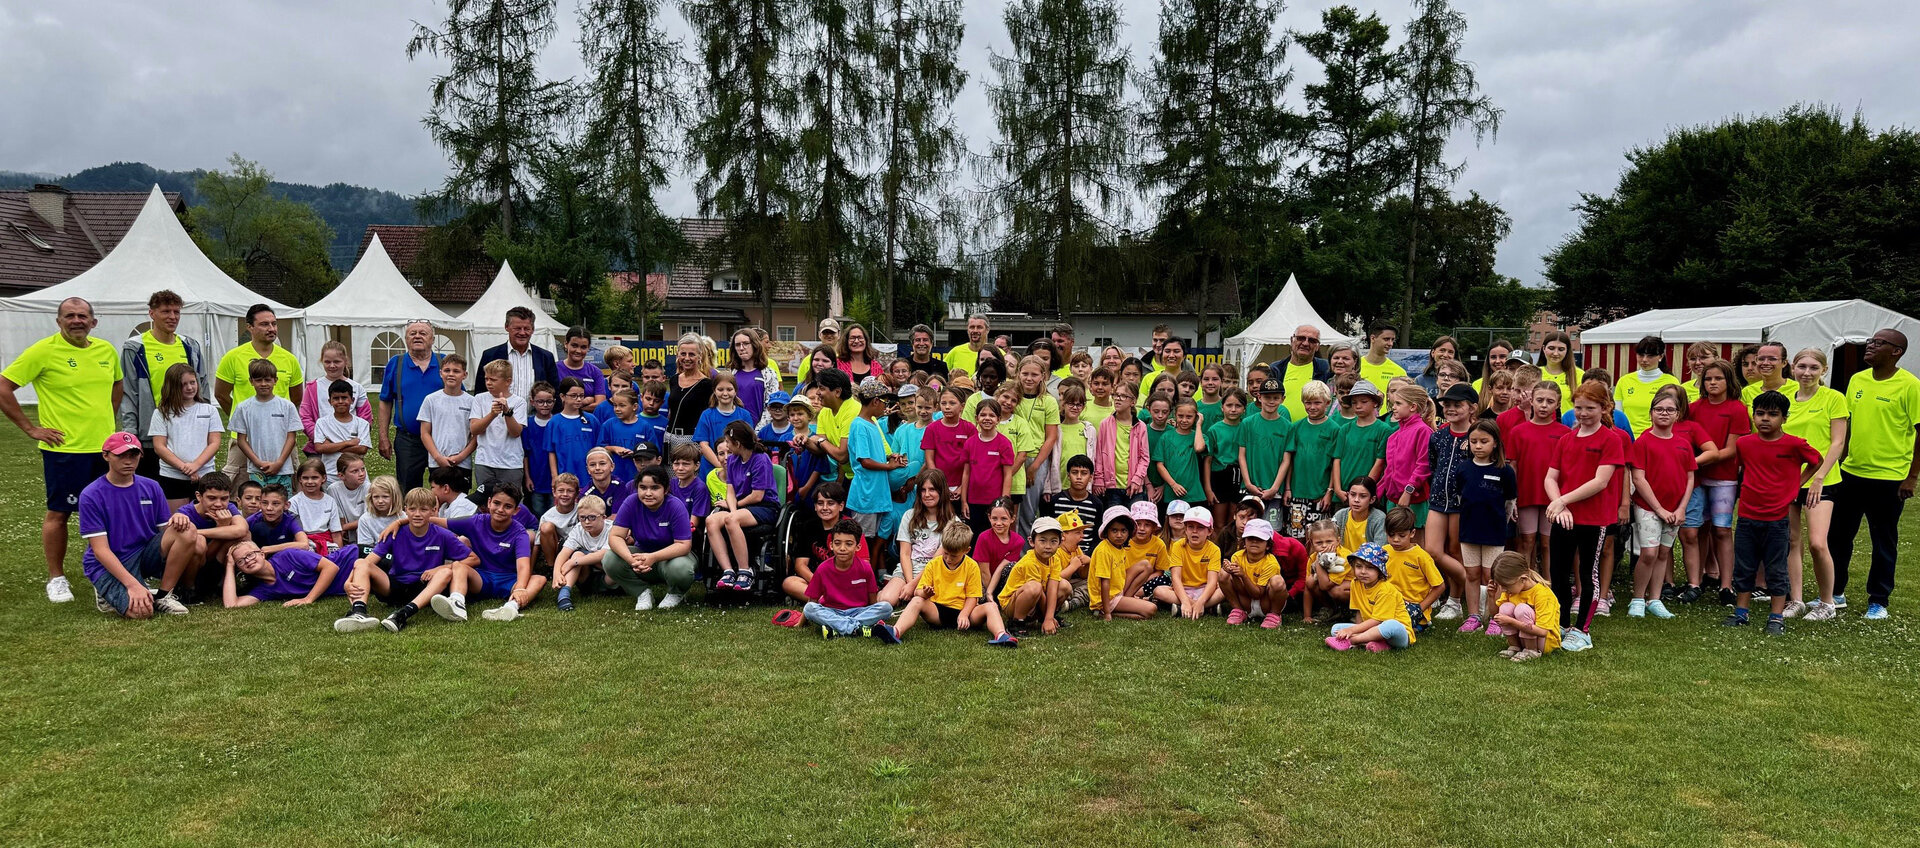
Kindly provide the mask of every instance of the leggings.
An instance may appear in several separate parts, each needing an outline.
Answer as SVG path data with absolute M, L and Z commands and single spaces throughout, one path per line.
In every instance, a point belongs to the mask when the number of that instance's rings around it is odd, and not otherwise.
M 668 593 L 684 595 L 692 586 L 695 580 L 696 564 L 694 556 L 690 554 L 655 563 L 654 567 L 647 573 L 638 572 L 623 559 L 609 549 L 603 554 L 602 567 L 606 575 L 630 594 L 636 597 L 656 586 L 663 586 Z
M 968 503 L 967 523 L 969 527 L 976 535 L 987 531 L 990 527 L 989 517 L 994 504 L 976 504 Z
M 1601 589 L 1599 582 L 1599 565 L 1608 540 L 1608 527 L 1581 525 L 1566 529 L 1555 523 L 1551 531 L 1552 590 L 1561 605 L 1560 623 L 1563 630 L 1571 626 L 1586 632 L 1589 628 Z M 1574 621 L 1572 613 L 1573 586 L 1576 576 L 1581 587 L 1583 600 L 1578 621 Z

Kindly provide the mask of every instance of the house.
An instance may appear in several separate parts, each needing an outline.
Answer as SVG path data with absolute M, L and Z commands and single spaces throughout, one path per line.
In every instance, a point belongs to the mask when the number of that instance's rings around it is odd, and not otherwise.
M 74 192 L 53 184 L 38 184 L 29 189 L 0 190 L 0 296 L 15 296 L 30 293 L 71 279 L 93 267 L 120 242 L 147 201 L 149 192 Z M 163 197 L 176 215 L 183 215 L 188 209 L 178 192 L 166 192 Z
M 675 264 L 668 275 L 666 308 L 659 319 L 664 339 L 672 340 L 691 331 L 721 340 L 739 328 L 760 325 L 763 319 L 761 293 L 749 289 L 735 270 L 721 258 L 713 255 L 712 247 L 724 233 L 725 222 L 717 219 L 681 218 L 678 223 L 690 247 L 687 258 Z M 796 269 L 790 271 L 775 281 L 773 325 L 765 328 L 775 341 L 813 340 L 818 320 L 823 316 L 808 299 L 805 283 Z M 829 299 L 827 314 L 841 313 L 840 294 L 836 286 Z
M 463 267 L 443 281 L 427 282 L 416 268 L 432 227 L 417 225 L 368 225 L 355 258 L 356 263 L 376 235 L 394 264 L 425 299 L 451 316 L 458 317 L 485 293 L 500 269 L 501 263 L 479 252 Z

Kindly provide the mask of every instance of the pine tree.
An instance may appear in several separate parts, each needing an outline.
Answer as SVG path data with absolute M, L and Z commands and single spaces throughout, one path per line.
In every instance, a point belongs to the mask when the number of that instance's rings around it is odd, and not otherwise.
M 958 0 L 884 0 L 875 65 L 880 78 L 877 108 L 883 125 L 875 202 L 880 224 L 880 311 L 885 330 L 893 330 L 903 264 L 929 268 L 938 250 L 935 234 L 939 213 L 930 202 L 949 180 L 964 148 L 952 120 L 951 105 L 966 81 L 967 74 L 957 66 L 957 51 L 964 31 Z
M 872 216 L 870 182 L 861 167 L 873 154 L 875 102 L 873 56 L 875 43 L 874 10 L 870 0 L 801 0 L 806 27 L 795 54 L 801 105 L 800 147 L 806 176 L 800 181 L 802 218 L 793 222 L 794 240 L 811 300 L 819 307 L 827 303 L 832 286 L 857 289 L 860 281 L 851 278 L 864 268 L 864 228 Z
M 537 65 L 538 54 L 554 33 L 553 0 L 449 0 L 447 17 L 438 31 L 417 23 L 406 52 L 410 60 L 423 52 L 449 60 L 449 71 L 434 78 L 432 86 L 433 108 L 424 121 L 437 143 L 449 153 L 455 165 L 444 186 L 445 195 L 458 202 L 473 200 L 498 206 L 498 226 L 503 234 L 511 238 L 514 221 L 513 205 L 528 163 L 544 138 L 550 122 L 566 108 L 565 84 L 541 79 Z

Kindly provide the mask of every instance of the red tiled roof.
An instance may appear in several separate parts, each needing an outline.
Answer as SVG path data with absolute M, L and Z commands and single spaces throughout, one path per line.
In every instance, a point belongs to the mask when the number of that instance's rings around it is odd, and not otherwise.
M 644 275 L 647 290 L 650 294 L 663 299 L 668 296 L 668 275 L 664 273 L 647 273 L 643 275 L 639 272 L 631 271 L 618 271 L 608 273 L 608 283 L 614 290 L 624 292 L 633 290 Z
M 715 271 L 725 267 L 724 261 L 710 255 L 708 248 L 725 233 L 725 221 L 719 219 L 683 218 L 678 221 L 681 232 L 691 246 L 688 257 L 673 267 L 668 286 L 668 296 L 675 298 L 694 298 L 741 302 L 745 304 L 760 303 L 758 293 L 726 293 L 713 291 L 711 277 Z M 806 286 L 797 269 L 790 270 L 775 283 L 775 303 L 804 304 L 808 300 Z
M 81 274 L 105 257 L 121 240 L 148 199 L 148 192 L 64 192 L 61 227 L 57 229 L 29 205 L 30 189 L 0 190 L 0 290 L 20 294 L 58 284 Z M 187 211 L 179 193 L 168 192 L 164 196 L 177 215 Z M 17 228 L 22 228 L 53 249 L 49 252 L 32 243 Z
M 417 289 L 428 302 L 471 304 L 482 296 L 500 270 L 500 263 L 488 257 L 481 256 L 444 282 L 426 282 Z M 431 227 L 418 225 L 370 225 L 364 234 L 355 261 L 366 251 L 373 237 L 378 235 L 386 252 L 400 271 L 410 280 L 418 278 L 414 267 Z

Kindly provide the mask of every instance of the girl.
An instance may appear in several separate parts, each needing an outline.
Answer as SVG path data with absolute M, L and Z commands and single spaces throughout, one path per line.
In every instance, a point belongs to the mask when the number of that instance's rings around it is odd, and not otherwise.
M 990 514 L 995 503 L 1010 494 L 1014 474 L 1018 472 L 1020 459 L 1008 437 L 998 432 L 1000 414 L 998 404 L 989 399 L 980 403 L 975 410 L 977 432 L 966 444 L 966 467 L 962 477 L 968 509 L 967 522 L 976 534 L 985 532 L 990 525 Z
M 1468 443 L 1478 399 L 1464 383 L 1450 381 L 1440 404 L 1444 411 L 1444 426 L 1432 431 L 1427 442 L 1431 484 L 1430 508 L 1432 512 L 1425 528 L 1423 546 L 1432 556 L 1445 577 L 1450 597 L 1441 604 L 1434 618 L 1445 620 L 1459 617 L 1462 613 L 1460 597 L 1468 593 L 1469 632 L 1476 632 L 1481 624 L 1477 594 L 1467 584 L 1468 575 L 1461 562 L 1460 515 L 1464 485 L 1472 463 Z M 1459 363 L 1446 363 L 1457 368 Z
M 1203 507 L 1193 507 L 1184 517 L 1182 531 L 1183 538 L 1175 541 L 1169 552 L 1169 586 L 1163 588 L 1170 590 L 1175 599 L 1175 614 L 1196 622 L 1209 609 L 1226 599 L 1220 585 L 1222 558 L 1220 548 L 1208 538 L 1212 531 L 1212 515 Z M 1283 584 L 1279 591 L 1284 599 Z M 1268 588 L 1262 580 L 1262 589 Z
M 932 422 L 936 396 L 935 392 L 909 385 L 899 404 L 907 413 L 886 437 L 886 444 L 908 457 L 908 465 L 889 471 L 888 484 L 893 502 L 890 510 L 881 523 L 882 539 L 891 537 L 897 529 L 898 523 L 913 506 L 915 485 L 925 465 L 925 451 L 914 449 L 920 446 Z
M 1020 526 L 1029 528 L 1041 501 L 1060 489 L 1055 454 L 1060 441 L 1060 409 L 1056 397 L 1047 391 L 1046 382 L 1052 371 L 1043 357 L 1030 355 L 1020 361 L 1017 372 L 1015 406 L 1004 413 L 1022 421 L 1022 430 L 1027 431 L 1027 444 L 1017 445 L 1026 466 L 1021 472 L 1025 480 L 1024 487 L 1016 487 L 1016 492 L 1025 496 L 1020 508 Z
M 729 450 L 724 467 L 724 509 L 709 514 L 707 525 L 710 546 L 721 569 L 718 587 L 746 591 L 753 587 L 753 573 L 747 556 L 746 529 L 757 526 L 771 526 L 777 521 L 780 499 L 771 458 L 761 451 L 750 422 L 736 420 L 727 425 L 723 442 Z
M 959 500 L 967 480 L 967 446 L 978 433 L 975 425 L 963 419 L 962 412 L 968 391 L 954 387 L 947 387 L 939 393 L 940 418 L 930 421 L 919 442 L 924 454 L 923 467 L 937 469 L 942 473 L 943 479 L 952 483 L 950 499 Z
M 987 532 L 978 534 L 972 549 L 972 557 L 983 569 L 982 592 L 983 598 L 993 598 L 998 594 L 999 581 L 1005 570 L 1021 558 L 1027 546 L 1026 540 L 1013 529 L 1018 507 L 1012 498 L 1002 498 L 990 506 Z
M 1650 426 L 1634 441 L 1631 458 L 1633 486 L 1632 525 L 1634 546 L 1638 552 L 1628 616 L 1639 618 L 1649 614 L 1661 620 L 1673 617 L 1659 597 L 1666 576 L 1670 574 L 1672 549 L 1695 485 L 1696 454 L 1691 439 L 1677 434 L 1675 428 L 1685 404 L 1684 391 L 1676 385 L 1660 388 L 1649 408 Z
M 701 414 L 692 438 L 701 452 L 701 462 L 696 474 L 703 477 L 714 468 L 720 467 L 723 461 L 714 445 L 721 439 L 732 422 L 739 421 L 754 426 L 756 418 L 737 404 L 738 390 L 736 379 L 733 374 L 723 374 L 714 379 L 712 406 Z
M 363 550 L 370 551 L 377 543 L 387 528 L 402 518 L 400 489 L 397 479 L 391 475 L 383 475 L 369 481 L 365 512 L 357 518 L 356 541 Z
M 1475 387 L 1481 399 L 1476 418 L 1486 420 L 1495 420 L 1513 406 L 1511 394 L 1514 384 L 1514 377 L 1511 371 L 1504 370 L 1494 371 L 1482 381 L 1476 381 Z
M 880 377 L 881 367 L 875 358 L 864 328 L 857 324 L 849 324 L 843 331 L 835 352 L 838 368 L 848 374 L 857 384 L 867 377 Z
M 1591 647 L 1590 626 L 1603 590 L 1599 578 L 1600 557 L 1607 546 L 1607 530 L 1617 520 L 1619 499 L 1617 474 L 1626 460 L 1621 440 L 1600 422 L 1609 413 L 1610 399 L 1607 389 L 1597 384 L 1583 384 L 1575 391 L 1574 408 L 1578 428 L 1557 441 L 1544 484 L 1549 501 L 1544 516 L 1552 525 L 1553 591 L 1562 608 L 1560 622 L 1566 633 L 1562 641 L 1567 650 L 1576 651 Z M 1570 618 L 1573 587 L 1577 576 L 1585 600 L 1578 623 Z
M 1458 344 L 1454 337 L 1443 335 L 1435 339 L 1429 350 L 1429 359 L 1427 365 L 1415 379 L 1416 383 L 1428 393 L 1429 397 L 1437 399 L 1451 383 L 1441 384 L 1441 368 L 1444 363 L 1456 361 L 1458 357 Z
M 1000 384 L 991 400 L 998 408 L 1000 424 L 998 430 L 1012 445 L 1018 463 L 1011 480 L 1009 493 L 1016 506 L 1016 519 L 1023 522 L 1026 517 L 1022 512 L 1028 502 L 1025 495 L 1033 485 L 1030 473 L 1033 466 L 1032 459 L 1041 446 L 1042 434 L 1032 426 L 1031 420 L 1017 414 L 1020 408 L 1021 398 L 1017 381 Z
M 1220 417 L 1205 424 L 1203 451 L 1208 456 L 1207 473 L 1204 479 L 1206 499 L 1220 525 L 1226 525 L 1241 494 L 1238 481 L 1239 453 L 1238 430 L 1250 396 L 1242 389 L 1234 387 L 1221 392 Z
M 541 381 L 534 384 L 529 397 L 527 421 L 522 424 L 521 442 L 525 457 L 525 488 L 528 508 L 536 514 L 542 514 L 553 505 L 553 472 L 548 457 L 547 428 L 555 411 L 557 395 L 552 384 Z
M 1684 385 L 1689 403 L 1699 398 L 1698 378 L 1702 373 L 1707 362 L 1719 357 L 1719 348 L 1710 342 L 1695 342 L 1687 348 L 1687 371 Z
M 1179 398 L 1191 399 L 1197 397 L 1200 391 L 1200 378 L 1197 373 L 1190 371 L 1183 371 L 1174 377 L 1173 391 L 1174 397 Z
M 1134 564 L 1127 574 L 1127 595 L 1153 599 L 1177 609 L 1179 598 L 1171 589 L 1168 574 L 1170 566 L 1170 552 L 1165 540 L 1162 536 L 1158 510 L 1152 502 L 1142 501 L 1133 504 L 1130 511 L 1134 534 L 1128 546 L 1128 560 Z
M 164 376 L 160 402 L 150 418 L 147 431 L 159 462 L 159 481 L 170 509 L 177 510 L 194 496 L 195 482 L 203 475 L 212 471 L 224 432 L 218 410 L 210 404 L 198 401 L 199 379 L 189 363 L 176 363 L 168 368 Z
M 1831 620 L 1836 613 L 1832 593 L 1834 565 L 1828 541 L 1833 506 L 1825 496 L 1826 489 L 1840 481 L 1837 463 L 1846 450 L 1849 433 L 1849 408 L 1845 395 L 1821 384 L 1829 368 L 1825 353 L 1812 347 L 1796 353 L 1790 368 L 1796 384 L 1783 430 L 1806 441 L 1825 458 L 1800 497 L 1789 505 L 1790 546 L 1788 558 L 1790 601 L 1784 613 L 1788 619 L 1804 613 L 1808 620 Z M 1805 519 L 1805 537 L 1813 555 L 1819 599 L 1811 605 L 1803 603 L 1802 515 Z
M 1438 392 L 1443 395 L 1451 386 L 1468 383 L 1471 378 L 1471 374 L 1464 364 L 1451 360 L 1447 360 L 1440 363 L 1435 369 L 1435 384 L 1438 388 Z
M 741 329 L 729 337 L 735 372 L 735 382 L 739 406 L 746 410 L 755 425 L 766 422 L 766 400 L 781 389 L 781 379 L 778 369 L 773 366 L 758 335 L 747 329 Z
M 1310 610 L 1317 606 L 1322 610 L 1321 620 L 1348 607 L 1349 591 L 1347 584 L 1353 574 L 1341 550 L 1340 525 L 1332 520 L 1317 522 L 1308 529 L 1309 572 L 1307 578 L 1305 607 Z M 1384 516 L 1381 533 L 1384 539 Z
M 314 441 L 314 424 L 320 418 L 332 414 L 328 404 L 329 388 L 334 381 L 345 381 L 353 387 L 353 414 L 371 423 L 372 412 L 365 388 L 350 377 L 351 364 L 346 346 L 339 341 L 329 340 L 322 345 L 320 359 L 325 377 L 306 382 L 298 412 L 302 426 L 309 442 Z
M 1494 374 L 1506 372 L 1508 368 L 1508 362 L 1514 348 L 1513 343 L 1504 338 L 1494 340 L 1489 346 L 1480 377 L 1474 380 L 1473 386 L 1485 399 L 1486 395 L 1486 384 Z
M 1502 553 L 1493 564 L 1493 580 L 1501 588 L 1495 620 L 1506 637 L 1508 647 L 1500 652 L 1500 656 L 1519 662 L 1530 661 L 1561 646 L 1561 635 L 1559 602 L 1538 573 L 1529 567 L 1525 557 L 1517 553 Z
M 807 379 L 796 388 L 795 396 L 807 394 L 817 383 L 820 375 L 829 370 L 839 370 L 839 364 L 832 347 L 815 347 L 808 355 L 806 375 Z
M 1397 505 L 1409 507 L 1416 514 L 1416 526 L 1426 526 L 1431 483 L 1431 464 L 1429 449 L 1433 429 L 1428 422 L 1431 410 L 1431 401 L 1417 385 L 1408 382 L 1390 393 L 1390 406 L 1397 429 L 1386 439 L 1385 468 L 1379 485 L 1387 498 Z
M 585 464 L 588 477 L 582 483 L 581 498 L 590 495 L 597 496 L 610 505 L 612 510 L 617 512 L 620 506 L 631 492 L 629 484 L 613 477 L 614 464 L 610 452 L 601 447 L 596 447 L 587 452 Z
M 1571 337 L 1565 332 L 1556 330 L 1545 335 L 1542 342 L 1540 367 L 1543 381 L 1559 384 L 1561 391 L 1561 407 L 1556 414 L 1563 414 L 1571 410 L 1573 402 L 1573 392 L 1582 382 L 1582 372 L 1571 360 Z
M 1459 630 L 1466 633 L 1478 630 L 1488 609 L 1486 605 L 1490 570 L 1495 561 L 1504 551 L 1510 521 L 1515 518 L 1517 489 L 1513 469 L 1507 465 L 1501 444 L 1499 428 L 1492 420 L 1476 421 L 1468 435 L 1467 446 L 1471 459 L 1461 482 L 1461 511 L 1457 517 L 1469 617 Z M 1487 635 L 1502 635 L 1501 625 L 1495 622 L 1487 624 Z
M 1093 491 L 1103 492 L 1109 506 L 1129 504 L 1141 497 L 1144 491 L 1151 456 L 1147 428 L 1136 421 L 1137 388 L 1135 383 L 1122 383 L 1113 390 L 1114 413 L 1099 424 L 1091 453 L 1094 466 Z
M 1408 648 L 1415 640 L 1407 603 L 1400 592 L 1385 576 L 1387 554 L 1382 546 L 1370 543 L 1349 555 L 1348 564 L 1354 578 L 1349 582 L 1350 606 L 1360 621 L 1333 625 L 1325 643 L 1336 651 L 1347 651 L 1357 644 L 1364 645 L 1369 652 L 1381 652 L 1394 648 Z
M 1183 398 L 1177 402 L 1173 429 L 1162 435 L 1158 445 L 1150 449 L 1156 473 L 1164 483 L 1161 492 L 1163 504 L 1173 500 L 1192 500 L 1198 502 L 1204 495 L 1201 457 L 1206 453 L 1206 441 L 1197 428 L 1199 417 L 1196 403 L 1189 399 Z
M 1346 492 L 1346 507 L 1335 512 L 1332 521 L 1339 530 L 1339 549 L 1344 557 L 1368 543 L 1386 545 L 1388 538 L 1385 528 L 1386 512 L 1376 507 L 1376 484 L 1373 478 L 1363 476 L 1353 482 Z
M 1572 430 L 1559 421 L 1561 386 L 1557 383 L 1542 381 L 1534 387 L 1528 407 L 1531 417 L 1513 427 L 1506 445 L 1518 484 L 1516 504 L 1517 550 L 1535 570 L 1551 575 L 1552 571 L 1542 567 L 1550 563 L 1548 526 L 1545 520 L 1545 509 L 1551 499 L 1546 492 L 1544 481 L 1559 439 Z
M 1145 366 L 1138 358 L 1128 357 L 1119 368 L 1120 381 L 1124 384 L 1139 386 L 1146 372 Z
M 1115 617 L 1142 620 L 1152 618 L 1159 611 L 1152 602 L 1131 595 L 1125 591 L 1129 573 L 1147 564 L 1130 554 L 1130 542 L 1136 530 L 1128 506 L 1115 505 L 1108 508 L 1103 515 L 1101 525 L 1101 542 L 1095 547 L 1088 569 L 1089 608 L 1104 621 L 1110 621 Z
M 1787 349 L 1784 343 L 1777 341 L 1770 341 L 1757 346 L 1752 362 L 1755 378 L 1747 381 L 1741 392 L 1742 401 L 1751 409 L 1752 400 L 1765 391 L 1788 392 L 1791 380 L 1786 372 Z
M 1703 585 L 1721 584 L 1719 599 L 1723 606 L 1733 605 L 1733 517 L 1739 482 L 1739 463 L 1736 457 L 1735 440 L 1752 431 L 1748 408 L 1739 400 L 1738 375 L 1733 365 L 1722 360 L 1712 360 L 1704 365 L 1698 381 L 1701 397 L 1690 405 L 1689 418 L 1703 429 L 1712 449 L 1702 453 L 1694 496 L 1688 505 L 1687 525 L 1696 528 L 1712 523 L 1709 531 L 1710 547 L 1705 553 Z M 1701 592 L 1695 591 L 1686 601 L 1696 598 Z M 1689 577 L 1695 572 L 1689 563 Z
M 342 527 L 341 517 L 333 500 L 325 494 L 327 479 L 325 462 L 317 458 L 304 461 L 297 469 L 296 476 L 298 491 L 289 500 L 289 509 L 298 519 L 316 553 L 324 557 L 335 546 Z
M 907 603 L 925 567 L 941 554 L 941 530 L 957 517 L 945 474 L 935 467 L 924 467 L 915 485 L 916 494 L 912 507 L 899 524 L 896 537 L 899 547 L 900 568 L 882 587 L 877 599 L 901 608 Z

